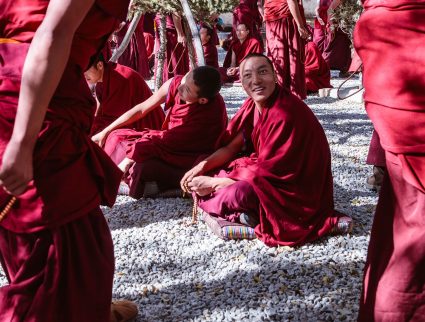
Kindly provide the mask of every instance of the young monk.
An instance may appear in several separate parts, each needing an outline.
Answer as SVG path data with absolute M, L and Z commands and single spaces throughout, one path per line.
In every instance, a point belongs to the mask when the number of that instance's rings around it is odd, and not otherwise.
M 277 73 L 278 81 L 281 85 L 288 89 L 300 99 L 305 99 L 306 95 L 304 61 L 304 44 L 303 40 L 309 37 L 302 7 L 296 0 L 264 0 L 264 20 L 266 23 L 267 54 L 272 61 L 275 69 Z
M 206 24 L 202 24 L 199 31 L 201 43 L 202 43 L 203 50 L 205 62 L 206 65 L 216 68 L 219 68 L 218 59 L 218 53 L 217 48 L 214 42 L 213 35 L 213 29 L 207 25 Z
M 252 54 L 245 59 L 240 66 L 242 85 L 249 97 L 231 121 L 226 132 L 225 145 L 186 173 L 181 181 L 182 188 L 197 193 L 200 197 L 199 207 L 213 216 L 219 216 L 254 227 L 258 237 L 268 246 L 286 245 L 291 246 L 301 245 L 333 232 L 348 232 L 351 228 L 351 218 L 343 216 L 334 210 L 333 197 L 333 183 L 331 169 L 331 155 L 324 131 L 314 114 L 302 101 L 277 84 L 277 80 L 272 63 L 267 57 L 259 54 Z M 219 169 L 218 175 L 213 177 L 204 175 Z M 237 158 L 239 153 L 244 153 L 249 156 Z
M 363 64 L 366 110 L 379 136 L 380 143 L 385 152 L 386 166 L 388 175 L 384 178 L 374 219 L 365 269 L 363 290 L 360 302 L 359 321 L 423 321 L 425 316 L 425 192 L 425 55 L 425 1 L 401 0 L 385 1 L 369 0 L 364 2 L 365 10 L 357 23 L 354 35 L 355 46 Z
M 84 74 L 87 81 L 91 86 L 95 86 L 95 94 L 99 104 L 97 108 L 91 131 L 91 135 L 98 133 L 120 116 L 134 106 L 148 99 L 152 94 L 150 89 L 140 74 L 128 67 L 119 64 L 111 63 L 106 63 L 101 54 Z M 132 125 L 133 128 L 140 130 L 144 128 L 156 129 L 160 129 L 164 120 L 165 116 L 161 106 L 152 111 L 140 121 Z
M 0 211 L 4 210 L 12 195 L 18 199 L 0 222 L 0 261 L 9 283 L 0 288 L 0 321 L 114 321 L 127 321 L 137 316 L 137 307 L 129 302 L 124 306 L 111 305 L 114 268 L 113 246 L 110 232 L 99 205 L 113 205 L 122 174 L 103 151 L 90 140 L 88 136 L 95 109 L 95 103 L 83 74 L 127 12 L 128 1 L 96 0 L 44 0 L 22 1 L 2 0 L 0 4 L 0 149 Z
M 177 76 L 167 82 L 147 100 L 128 111 L 97 135 L 93 137 L 94 141 L 99 143 L 111 157 L 114 162 L 126 173 L 124 178 L 130 188 L 130 197 L 139 198 L 144 195 L 146 182 L 156 182 L 158 189 L 162 191 L 179 187 L 179 182 L 184 173 L 193 166 L 200 156 L 209 154 L 215 150 L 227 124 L 227 116 L 223 99 L 219 93 L 220 87 L 220 75 L 214 67 L 204 66 L 193 70 L 185 76 Z M 140 132 L 125 129 L 113 131 L 138 120 L 164 102 L 167 115 L 161 130 L 145 130 Z
M 240 80 L 239 73 L 239 66 L 243 59 L 250 54 L 257 53 L 262 53 L 263 51 L 261 43 L 257 39 L 250 36 L 250 32 L 246 25 L 242 23 L 237 26 L 236 31 L 237 40 L 232 42 L 223 64 L 223 68 L 219 69 L 221 74 L 223 83 L 231 82 L 235 82 Z

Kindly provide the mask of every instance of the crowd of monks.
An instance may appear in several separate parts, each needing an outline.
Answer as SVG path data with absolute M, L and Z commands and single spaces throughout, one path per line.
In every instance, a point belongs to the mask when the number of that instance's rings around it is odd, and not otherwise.
M 167 43 L 162 86 L 153 94 L 144 80 L 157 75 L 159 39 L 158 30 L 160 15 L 145 14 L 138 24 L 127 49 L 116 64 L 109 62 L 112 49 L 121 43 L 129 26 L 124 21 L 130 1 L 102 0 L 51 0 L 19 1 L 5 0 L 0 2 L 0 261 L 9 283 L 0 288 L 0 321 L 129 321 L 137 315 L 137 306 L 129 301 L 112 301 L 114 262 L 112 237 L 99 205 L 113 206 L 118 191 L 139 198 L 178 188 L 196 197 L 198 208 L 210 218 L 252 228 L 258 238 L 268 246 L 299 246 L 328 235 L 349 233 L 353 225 L 352 219 L 334 209 L 330 148 L 325 133 L 316 116 L 302 100 L 309 94 L 330 86 L 330 69 L 337 69 L 343 77 L 350 68 L 351 57 L 350 40 L 334 23 L 332 13 L 340 0 L 319 0 L 313 28 L 307 25 L 301 1 L 292 0 L 241 0 L 235 9 L 232 29 L 223 66 L 218 65 L 218 24 L 200 23 L 198 27 L 207 65 L 190 69 L 187 42 L 181 17 L 173 13 L 165 17 Z M 375 127 L 367 161 L 382 170 L 383 181 L 371 236 L 360 303 L 359 321 L 423 321 L 425 314 L 424 272 L 425 268 L 424 226 L 425 202 L 425 135 L 423 66 L 425 1 L 399 0 L 365 0 L 363 13 L 355 31 L 355 61 L 363 63 L 366 110 Z M 220 89 L 224 83 L 240 83 L 248 97 L 229 122 Z M 265 41 L 260 33 L 265 25 Z

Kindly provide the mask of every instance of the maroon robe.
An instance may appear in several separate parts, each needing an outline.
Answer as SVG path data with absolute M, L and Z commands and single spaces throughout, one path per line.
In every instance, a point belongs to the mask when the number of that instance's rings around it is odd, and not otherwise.
M 119 64 L 109 63 L 105 63 L 103 78 L 102 82 L 97 83 L 96 88 L 96 94 L 100 103 L 91 130 L 92 135 L 98 133 L 127 111 L 136 105 L 144 101 L 150 97 L 152 93 L 145 81 L 140 75 L 132 69 Z M 156 129 L 160 129 L 165 117 L 161 107 L 158 107 L 147 115 L 141 120 L 134 124 L 134 128 L 138 130 L 145 128 Z
M 148 57 L 145 44 L 143 32 L 143 15 L 131 37 L 127 48 L 123 53 L 118 60 L 119 64 L 129 67 L 136 71 L 145 79 L 150 79 L 150 70 L 148 62 Z M 130 25 L 128 21 L 117 33 L 118 42 L 117 46 L 119 46 L 122 42 Z
M 233 11 L 233 22 L 232 35 L 233 39 L 237 40 L 236 33 L 236 29 L 239 24 L 244 24 L 249 31 L 250 31 L 249 35 L 254 38 L 258 40 L 260 44 L 263 52 L 264 50 L 263 41 L 261 36 L 260 29 L 262 25 L 262 18 L 258 9 L 257 0 L 240 0 L 239 6 L 238 4 Z
M 295 95 L 301 99 L 306 99 L 305 72 L 304 66 L 305 58 L 305 47 L 304 42 L 299 35 L 297 26 L 291 14 L 286 0 L 265 0 L 264 5 L 264 19 L 266 23 L 267 56 L 272 60 L 277 76 L 279 84 L 290 90 Z M 303 16 L 303 11 L 302 6 L 299 7 Z
M 129 1 L 97 0 L 76 31 L 65 70 L 49 104 L 46 114 L 34 151 L 34 180 L 30 183 L 26 192 L 19 197 L 17 203 L 0 224 L 0 260 L 8 278 L 9 284 L 0 288 L 0 321 L 34 320 L 39 321 L 109 321 L 114 263 L 111 236 L 98 204 L 113 205 L 120 180 L 122 174 L 102 150 L 88 136 L 96 106 L 83 73 L 89 67 L 121 20 L 125 18 Z M 43 19 L 49 2 L 44 0 L 24 1 L 7 1 L 0 2 L 0 38 L 11 38 L 21 43 L 0 44 L 0 73 L 1 77 L 0 90 L 0 164 L 6 146 L 11 136 L 17 108 L 22 68 L 30 42 Z M 0 208 L 4 209 L 5 192 L 0 188 Z
M 323 129 L 314 114 L 304 103 L 278 86 L 260 115 L 251 98 L 247 99 L 228 126 L 226 143 L 242 131 L 247 145 L 253 147 L 252 155 L 234 160 L 227 168 L 226 177 L 247 182 L 252 186 L 258 197 L 260 205 L 257 211 L 261 220 L 255 231 L 258 237 L 268 246 L 276 246 L 280 245 L 295 246 L 309 242 L 328 234 L 341 215 L 335 212 L 333 200 L 333 182 L 331 170 L 331 157 L 328 143 Z
M 176 29 L 171 15 L 166 15 L 166 34 L 167 40 L 166 51 L 166 55 L 163 68 L 163 82 L 165 82 L 169 79 L 177 75 L 185 75 L 189 70 L 189 62 L 188 49 L 182 44 L 178 42 L 178 38 Z M 155 57 L 155 65 L 154 70 L 156 79 L 156 74 L 158 67 L 157 51 L 158 51 L 160 46 L 159 37 L 159 32 L 157 27 L 155 37 L 155 48 L 156 52 Z M 160 17 L 158 14 L 155 18 L 156 27 L 160 25 Z
M 219 69 L 223 83 L 230 82 L 235 82 L 240 80 L 239 70 L 235 76 L 227 76 L 227 68 L 229 68 L 231 64 L 232 54 L 234 52 L 236 56 L 236 66 L 234 67 L 239 67 L 240 63 L 244 60 L 246 56 L 252 53 L 263 53 L 262 46 L 256 38 L 248 37 L 242 44 L 238 39 L 232 42 L 228 52 L 223 63 L 223 67 Z
M 316 44 L 319 50 L 323 53 L 325 47 L 326 35 L 328 30 L 327 29 L 328 18 L 327 11 L 329 7 L 333 0 L 320 0 L 319 5 L 319 17 L 323 20 L 324 24 L 325 25 L 321 25 L 318 20 L 315 16 L 314 23 L 313 40 Z
M 305 74 L 306 80 L 306 87 L 308 92 L 316 92 L 322 88 L 331 88 L 332 86 L 330 83 L 330 70 L 328 65 L 323 58 L 321 53 L 314 42 L 308 42 L 306 45 Z
M 424 217 L 425 201 L 425 104 L 424 79 L 425 27 L 423 18 L 425 14 L 425 1 L 400 0 L 378 1 L 364 1 L 365 10 L 357 23 L 354 36 L 356 50 L 363 63 L 366 109 L 380 138 L 380 143 L 385 151 L 388 176 L 383 183 L 373 224 L 365 269 L 364 284 L 360 305 L 359 321 L 423 321 L 425 314 L 425 225 Z
M 184 170 L 183 174 L 193 166 L 200 156 L 210 154 L 218 148 L 218 144 L 226 127 L 227 117 L 225 106 L 223 99 L 219 94 L 206 104 L 193 103 L 189 104 L 181 101 L 177 90 L 183 76 L 176 76 L 171 83 L 165 106 L 167 113 L 166 119 L 161 130 L 146 130 L 139 132 L 125 129 L 113 131 L 108 137 L 105 146 L 105 150 L 118 165 L 126 156 L 139 164 L 152 159 L 158 159 L 172 166 Z M 136 186 L 144 183 L 132 180 L 138 177 L 137 173 L 132 172 L 127 178 L 130 188 L 137 191 Z
M 218 59 L 218 53 L 217 48 L 214 44 L 212 39 L 210 39 L 207 43 L 202 45 L 203 49 L 204 57 L 205 61 L 205 65 L 211 66 L 218 69 L 219 68 Z

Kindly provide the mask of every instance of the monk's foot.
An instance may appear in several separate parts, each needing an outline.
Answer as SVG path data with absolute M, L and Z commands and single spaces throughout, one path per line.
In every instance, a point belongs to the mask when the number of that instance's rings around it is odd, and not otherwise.
M 143 197 L 146 198 L 150 198 L 156 196 L 160 191 L 160 190 L 156 181 L 150 181 L 144 183 Z
M 322 88 L 318 90 L 318 96 L 321 97 L 329 97 L 330 95 L 331 88 Z
M 376 191 L 380 192 L 379 191 L 382 185 L 385 172 L 385 167 L 374 166 L 373 169 L 373 175 L 367 178 L 366 183 L 367 188 Z
M 350 72 L 346 72 L 340 71 L 339 74 L 339 78 L 348 78 L 351 74 Z
M 136 318 L 138 313 L 138 309 L 136 304 L 130 301 L 126 300 L 120 300 L 118 301 L 113 301 L 111 304 L 111 313 L 110 322 L 123 322 L 132 321 Z
M 254 228 L 260 223 L 258 217 L 254 215 L 245 213 L 241 213 L 239 217 L 239 220 L 241 224 Z
M 122 195 L 129 196 L 130 189 L 128 185 L 126 183 L 122 182 L 121 181 L 118 191 L 118 195 Z
M 351 217 L 345 216 L 341 216 L 343 217 L 339 217 L 337 222 L 336 224 L 332 229 L 330 233 L 333 235 L 343 235 L 351 233 L 352 229 L 353 229 L 354 223 Z

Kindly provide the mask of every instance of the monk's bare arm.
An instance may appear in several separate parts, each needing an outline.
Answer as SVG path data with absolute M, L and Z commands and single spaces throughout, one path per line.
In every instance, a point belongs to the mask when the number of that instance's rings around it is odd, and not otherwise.
M 159 90 L 153 93 L 153 95 L 143 102 L 135 106 L 123 114 L 112 123 L 99 133 L 92 137 L 93 141 L 98 143 L 101 146 L 103 146 L 106 138 L 109 133 L 116 129 L 124 127 L 137 121 L 141 119 L 147 115 L 151 111 L 156 108 L 161 104 L 165 102 L 172 78 L 165 83 L 161 86 Z
M 183 30 L 182 23 L 182 19 L 180 15 L 176 14 L 173 13 L 172 16 L 173 22 L 175 26 L 178 38 L 178 42 L 181 43 L 185 44 L 186 42 L 186 38 Z
M 290 12 L 294 19 L 298 27 L 298 31 L 301 37 L 301 38 L 305 39 L 308 38 L 309 34 L 306 28 L 305 23 L 301 15 L 300 10 L 298 4 L 296 0 L 287 0 L 288 5 Z
M 239 133 L 228 145 L 221 148 L 208 157 L 186 173 L 183 177 L 181 181 L 181 187 L 185 190 L 186 183 L 190 182 L 195 177 L 212 170 L 220 167 L 224 165 L 234 159 L 235 157 L 242 149 L 244 142 L 242 133 Z
M 95 0 L 51 0 L 44 19 L 34 36 L 25 61 L 23 69 L 21 87 L 16 118 L 12 136 L 3 156 L 3 162 L 0 172 L 0 185 L 4 187 L 7 192 L 18 195 L 24 192 L 28 183 L 33 178 L 32 159 L 33 150 L 49 103 L 59 82 L 67 63 L 74 34 Z

